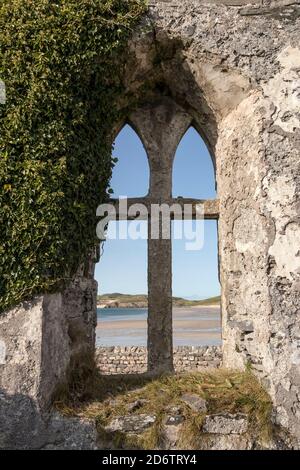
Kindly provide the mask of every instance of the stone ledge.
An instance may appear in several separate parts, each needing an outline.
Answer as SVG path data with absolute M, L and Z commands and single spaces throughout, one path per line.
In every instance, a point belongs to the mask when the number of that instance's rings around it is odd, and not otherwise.
M 243 16 L 249 16 L 266 15 L 274 13 L 278 11 L 281 11 L 288 8 L 289 7 L 297 8 L 297 6 L 300 6 L 300 0 L 278 0 L 276 1 L 272 1 L 270 4 L 266 5 L 262 5 L 258 7 L 252 7 L 251 5 L 248 7 L 242 8 L 239 13 Z M 292 13 L 295 11 L 293 10 L 290 12 Z M 290 13 L 289 11 L 288 14 Z

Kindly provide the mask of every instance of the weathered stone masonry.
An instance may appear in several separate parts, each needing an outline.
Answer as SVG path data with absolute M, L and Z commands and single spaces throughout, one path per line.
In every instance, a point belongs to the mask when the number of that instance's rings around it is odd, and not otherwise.
M 96 351 L 96 362 L 99 369 L 103 374 L 122 374 L 145 373 L 147 370 L 147 348 L 143 347 L 136 347 L 99 347 Z M 176 372 L 183 372 L 201 370 L 204 368 L 216 368 L 221 365 L 222 355 L 221 348 L 213 346 L 201 347 L 193 347 L 183 346 L 174 348 L 174 368 Z
M 300 173 L 300 2 L 283 0 L 166 0 L 150 2 L 149 12 L 129 43 L 129 51 L 124 80 L 127 91 L 122 103 L 126 109 L 133 94 L 136 99 L 136 108 L 129 111 L 128 118 L 144 142 L 148 155 L 152 152 L 160 168 L 166 168 L 167 153 L 161 151 L 167 130 L 171 122 L 178 122 L 173 137 L 168 133 L 168 143 L 175 148 L 190 124 L 200 132 L 210 150 L 215 165 L 219 205 L 219 252 L 222 301 L 223 364 L 228 367 L 244 368 L 249 363 L 270 393 L 274 403 L 274 420 L 291 433 L 290 445 L 300 448 L 300 203 L 299 199 Z M 76 302 L 70 291 L 40 297 L 4 313 L 0 320 L 0 447 L 41 447 L 49 441 L 49 426 L 44 414 L 54 388 L 64 379 L 72 355 L 93 347 L 94 336 L 96 287 L 93 278 L 93 260 L 89 260 L 90 269 L 83 271 L 75 281 Z M 163 340 L 158 343 L 157 355 L 163 361 L 165 348 L 171 350 L 170 299 L 160 299 L 158 323 L 152 322 L 152 339 L 158 331 Z M 157 293 L 161 286 L 159 277 L 149 280 Z M 149 115 L 147 126 L 153 120 L 152 138 L 142 118 Z M 165 123 L 155 128 L 158 114 L 165 116 Z M 155 195 L 160 197 L 158 179 L 155 184 Z M 170 353 L 165 362 L 170 365 Z

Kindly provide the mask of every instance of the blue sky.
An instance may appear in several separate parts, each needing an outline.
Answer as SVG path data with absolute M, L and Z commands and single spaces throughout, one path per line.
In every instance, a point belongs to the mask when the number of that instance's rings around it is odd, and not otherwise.
M 188 298 L 205 298 L 218 295 L 220 291 L 217 268 L 217 227 L 215 221 L 204 221 L 204 247 L 198 251 L 189 251 L 185 249 L 186 240 L 173 240 L 173 295 Z M 115 292 L 134 294 L 140 294 L 147 293 L 147 240 L 127 240 L 107 240 L 104 245 L 104 251 L 100 261 L 96 267 L 96 277 L 100 294 Z M 173 196 L 204 198 L 215 198 L 215 182 L 213 166 L 209 153 L 202 139 L 194 129 L 190 127 L 180 143 L 174 160 L 173 175 Z M 149 170 L 146 154 L 142 144 L 137 135 L 129 126 L 125 126 L 116 139 L 113 155 L 119 159 L 114 169 L 111 184 L 114 191 L 114 197 L 123 196 L 143 196 L 147 194 L 149 182 Z

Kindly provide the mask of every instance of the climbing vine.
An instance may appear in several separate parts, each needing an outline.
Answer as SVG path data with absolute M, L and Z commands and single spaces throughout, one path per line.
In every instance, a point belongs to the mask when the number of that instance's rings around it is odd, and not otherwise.
M 41 292 L 54 290 L 65 280 L 70 279 L 95 242 L 96 206 L 107 198 L 113 162 L 109 134 L 118 117 L 117 104 L 122 92 L 122 62 L 128 38 L 145 9 L 145 3 L 141 0 L 2 0 L 0 8 L 0 78 L 6 85 L 6 103 L 0 105 L 0 311 Z

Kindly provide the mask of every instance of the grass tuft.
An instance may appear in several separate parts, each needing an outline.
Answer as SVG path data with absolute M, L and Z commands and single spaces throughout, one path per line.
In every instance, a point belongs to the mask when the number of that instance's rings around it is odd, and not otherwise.
M 249 423 L 249 435 L 264 443 L 269 442 L 272 437 L 271 415 L 272 405 L 270 398 L 249 369 L 244 372 L 220 369 L 166 376 L 156 378 L 145 375 L 102 376 L 94 367 L 91 373 L 92 363 L 88 361 L 86 366 L 72 375 L 69 390 L 64 389 L 61 395 L 57 394 L 55 404 L 56 408 L 64 415 L 82 417 L 96 420 L 99 437 L 108 442 L 116 448 L 158 449 L 163 443 L 163 423 L 171 407 L 179 407 L 184 418 L 180 434 L 179 448 L 195 449 L 199 448 L 205 435 L 201 433 L 205 415 L 194 411 L 181 400 L 182 393 L 192 393 L 203 397 L 207 403 L 207 414 L 224 413 L 244 413 L 248 415 Z M 155 423 L 148 429 L 140 435 L 133 435 L 122 433 L 107 434 L 105 428 L 115 417 L 131 414 L 154 414 L 157 418 Z M 129 413 L 127 406 L 137 400 L 141 400 L 141 406 Z

